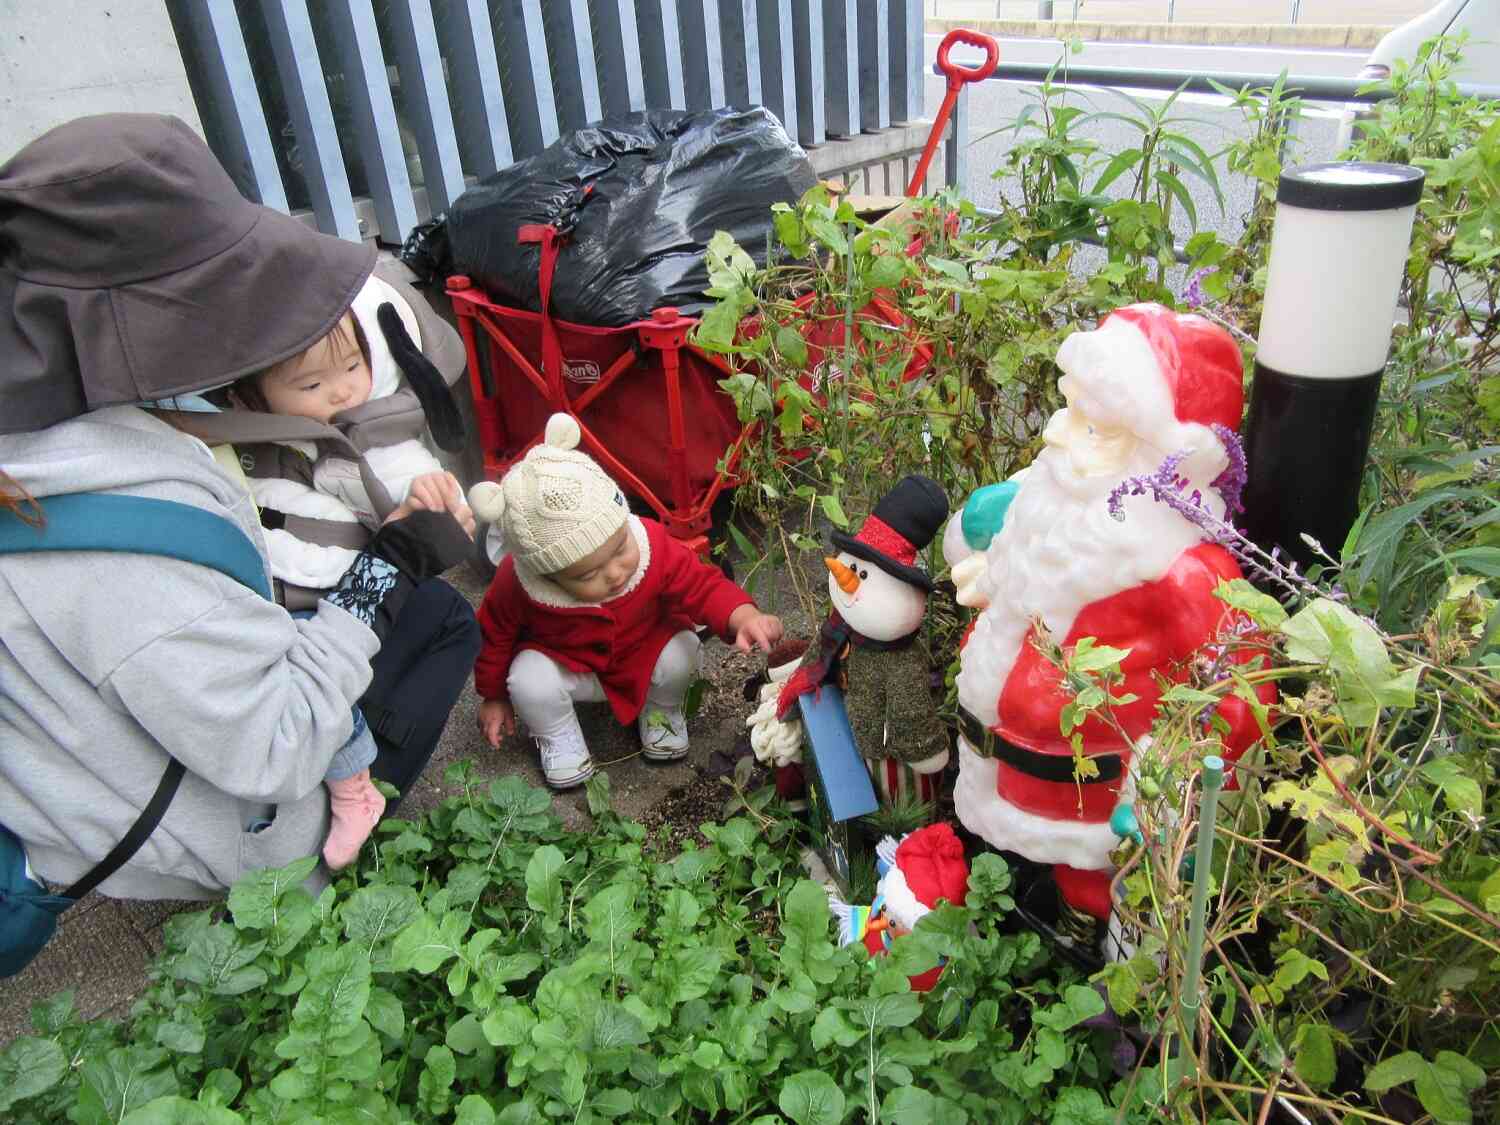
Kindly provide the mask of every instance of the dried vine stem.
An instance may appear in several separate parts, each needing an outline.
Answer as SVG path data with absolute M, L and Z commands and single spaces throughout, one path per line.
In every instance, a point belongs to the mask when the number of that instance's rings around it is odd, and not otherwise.
M 1374 849 L 1438 894 L 1459 906 L 1474 917 L 1500 933 L 1500 921 L 1494 917 L 1429 877 L 1408 859 L 1398 856 L 1381 845 L 1372 843 Z
M 1307 1103 L 1331 1113 L 1335 1109 L 1340 1113 L 1350 1115 L 1382 1125 L 1402 1125 L 1402 1122 L 1377 1113 L 1362 1110 L 1341 1102 L 1335 1103 L 1311 1094 L 1297 1094 L 1289 1092 L 1281 1092 L 1277 1096 L 1288 1100 Z M 1266 1088 L 1218 1081 L 1210 1079 L 1202 1079 L 1203 1085 L 1225 1090 L 1253 1095 L 1267 1093 Z
M 1325 775 L 1340 795 L 1345 799 L 1360 818 L 1383 835 L 1420 858 L 1425 864 L 1436 865 L 1441 862 L 1440 857 L 1422 848 L 1395 831 L 1361 802 L 1334 772 L 1324 756 L 1319 743 L 1312 732 L 1305 716 L 1301 716 L 1300 720 L 1306 742 L 1321 766 Z

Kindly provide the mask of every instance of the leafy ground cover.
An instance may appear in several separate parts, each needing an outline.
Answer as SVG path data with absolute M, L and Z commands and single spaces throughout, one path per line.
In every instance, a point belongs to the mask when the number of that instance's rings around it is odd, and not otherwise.
M 1103 1122 L 1114 1118 L 1101 1091 L 1114 1083 L 1104 1042 L 1084 1025 L 1106 1008 L 1099 992 L 1050 960 L 1036 935 L 1008 926 L 1010 873 L 998 855 L 976 862 L 967 908 L 943 906 L 881 960 L 834 942 L 825 889 L 803 877 L 793 821 L 738 818 L 701 827 L 707 846 L 678 851 L 608 810 L 607 777 L 591 783 L 592 831 L 564 831 L 545 793 L 512 778 L 476 787 L 462 764 L 451 779 L 466 790 L 417 822 L 388 821 L 375 857 L 315 899 L 299 886 L 312 862 L 259 874 L 236 887 L 223 911 L 174 918 L 151 987 L 124 1024 L 74 1022 L 66 994 L 35 1006 L 35 1035 L 16 1040 L 0 1057 L 0 1110 L 13 1122 L 454 1121 L 472 1123 L 717 1121 L 827 1125 L 858 1117 L 895 1123 L 989 1121 Z M 933 993 L 912 994 L 907 977 L 949 961 Z

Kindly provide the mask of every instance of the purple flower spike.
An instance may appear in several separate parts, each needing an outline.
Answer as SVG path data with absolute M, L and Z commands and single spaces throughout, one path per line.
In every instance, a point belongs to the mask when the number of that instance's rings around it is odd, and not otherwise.
M 1209 302 L 1201 287 L 1201 280 L 1213 271 L 1211 267 L 1206 267 L 1195 271 L 1191 274 L 1182 291 L 1182 301 L 1188 306 L 1194 308 L 1201 307 L 1209 303 Z
M 1225 449 L 1228 460 L 1227 466 L 1211 483 L 1210 487 L 1222 495 L 1226 504 L 1226 512 L 1231 515 L 1243 513 L 1244 509 L 1241 501 L 1242 491 L 1247 479 L 1246 463 L 1242 444 L 1237 433 L 1217 422 L 1210 427 Z

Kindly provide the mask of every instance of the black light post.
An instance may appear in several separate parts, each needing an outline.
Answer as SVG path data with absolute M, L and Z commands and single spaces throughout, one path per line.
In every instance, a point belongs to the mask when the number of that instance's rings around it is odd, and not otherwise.
M 1312 536 L 1336 559 L 1353 523 L 1417 205 L 1423 189 L 1423 172 L 1406 164 L 1324 163 L 1286 170 L 1280 179 L 1246 434 L 1247 481 L 1244 497 L 1247 534 L 1267 551 L 1278 546 L 1305 567 L 1315 557 L 1302 536 Z

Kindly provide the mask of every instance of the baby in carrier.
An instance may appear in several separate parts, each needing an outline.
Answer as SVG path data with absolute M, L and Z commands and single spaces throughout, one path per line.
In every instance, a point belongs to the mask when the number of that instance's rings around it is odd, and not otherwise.
M 405 299 L 390 285 L 373 275 L 331 332 L 308 349 L 234 383 L 217 397 L 233 410 L 220 418 L 244 418 L 243 411 L 310 420 L 339 432 L 269 422 L 253 428 L 262 441 L 236 441 L 241 464 L 262 517 L 268 553 L 279 596 L 292 612 L 309 611 L 322 591 L 335 585 L 368 539 L 395 508 L 450 510 L 472 535 L 474 521 L 457 480 L 442 467 L 422 438 L 430 412 L 436 437 L 447 449 L 462 441 L 462 428 L 444 380 L 412 340 L 419 327 Z M 378 750 L 364 715 L 355 707 L 353 734 L 333 759 L 324 780 L 329 790 L 332 824 L 322 857 L 335 870 L 351 863 L 384 811 L 385 803 L 369 772 Z

